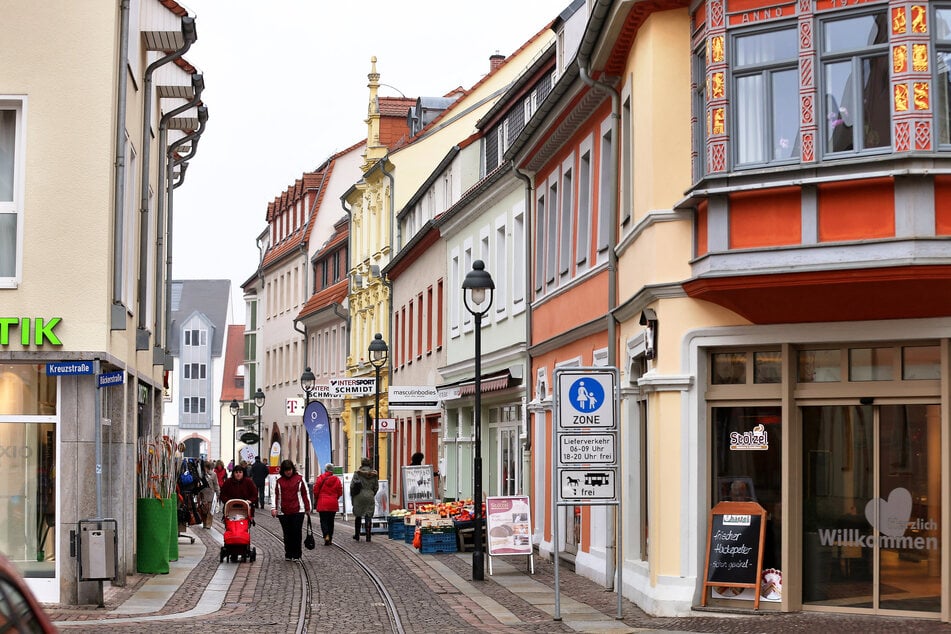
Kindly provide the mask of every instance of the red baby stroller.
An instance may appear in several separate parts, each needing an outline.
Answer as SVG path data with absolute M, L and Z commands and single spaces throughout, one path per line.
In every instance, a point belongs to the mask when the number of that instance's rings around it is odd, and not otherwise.
M 224 544 L 220 550 L 219 561 L 223 562 L 227 557 L 231 562 L 246 561 L 254 562 L 256 558 L 256 550 L 250 543 L 250 528 L 252 513 L 251 505 L 245 499 L 231 499 L 224 506 L 224 523 L 225 527 Z

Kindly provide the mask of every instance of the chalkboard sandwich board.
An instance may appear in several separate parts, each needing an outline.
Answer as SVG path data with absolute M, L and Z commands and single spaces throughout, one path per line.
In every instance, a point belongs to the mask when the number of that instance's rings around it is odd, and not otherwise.
M 709 513 L 705 573 L 701 605 L 706 606 L 710 587 L 754 588 L 754 609 L 759 609 L 760 593 L 759 588 L 761 579 L 766 517 L 766 510 L 755 502 L 720 502 Z

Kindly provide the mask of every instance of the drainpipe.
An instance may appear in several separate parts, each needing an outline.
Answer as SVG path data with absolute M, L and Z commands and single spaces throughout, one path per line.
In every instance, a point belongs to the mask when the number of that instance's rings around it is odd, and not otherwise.
M 609 188 L 609 205 L 611 222 L 609 230 L 607 327 L 608 331 L 608 363 L 610 367 L 617 367 L 617 326 L 613 311 L 617 306 L 617 254 L 615 248 L 617 241 L 618 200 L 620 140 L 619 136 L 620 104 L 620 93 L 610 84 L 593 79 L 589 73 L 590 61 L 586 58 L 578 58 L 578 65 L 581 79 L 590 87 L 609 93 L 612 101 L 611 120 L 611 133 L 615 149 L 610 157 L 609 176 L 613 186 Z M 613 591 L 615 584 L 615 576 L 620 563 L 621 547 L 616 530 L 617 520 L 617 506 L 607 506 L 605 567 L 605 588 Z M 622 588 L 618 588 L 618 597 L 621 593 Z
M 164 238 L 162 230 L 164 223 L 164 211 L 166 184 L 162 183 L 158 189 L 156 211 L 156 225 L 157 229 L 154 271 L 155 279 L 154 300 L 155 304 L 154 321 L 155 335 L 153 341 L 153 364 L 164 364 L 164 357 L 165 341 L 163 337 L 163 270 L 162 265 Z M 192 76 L 193 97 L 184 104 L 164 114 L 160 121 L 159 148 L 165 148 L 167 140 L 167 129 L 169 121 L 180 114 L 197 105 L 201 102 L 201 94 L 204 88 L 203 75 L 195 72 Z M 160 161 L 159 173 L 164 176 L 166 172 L 167 153 L 163 151 Z M 180 175 L 184 178 L 184 168 Z
M 152 76 L 157 69 L 183 56 L 197 39 L 195 19 L 189 15 L 181 18 L 181 27 L 184 43 L 181 48 L 151 63 L 147 68 L 144 75 L 143 100 L 142 173 L 140 210 L 141 218 L 139 236 L 140 247 L 137 298 L 137 321 L 136 350 L 146 349 L 148 341 L 145 310 L 147 290 L 148 232 L 150 168 L 150 144 L 152 93 Z
M 169 145 L 167 149 L 166 176 L 168 219 L 166 230 L 167 235 L 165 285 L 165 333 L 169 332 L 171 316 L 171 292 L 173 243 L 172 245 L 173 225 L 173 190 L 184 183 L 184 175 L 187 164 L 185 157 L 176 161 L 174 155 L 178 148 L 186 142 L 193 141 L 191 151 L 188 158 L 194 155 L 198 139 L 203 132 L 208 116 L 207 106 L 198 106 L 199 128 Z M 173 360 L 168 354 L 167 348 L 164 357 L 164 369 L 173 370 L 172 364 Z M 173 179 L 175 165 L 181 163 L 182 167 L 179 180 L 176 184 Z
M 127 63 L 129 43 L 129 0 L 120 0 L 120 29 L 119 58 L 117 66 L 117 112 L 115 136 L 115 151 L 114 214 L 113 275 L 112 309 L 110 319 L 110 330 L 125 329 L 126 312 L 122 304 L 122 286 L 123 276 L 122 263 L 124 224 L 126 153 L 125 137 L 127 105 Z
M 525 183 L 525 229 L 524 234 L 527 241 L 534 235 L 532 227 L 533 221 L 532 209 L 534 185 L 530 177 L 518 169 L 513 160 L 512 167 L 514 175 Z M 526 285 L 525 302 L 530 303 L 531 289 L 533 289 L 532 282 L 534 273 L 531 249 L 525 248 L 524 253 L 525 264 L 523 269 L 526 273 L 525 281 Z M 530 348 L 533 334 L 532 323 L 532 310 L 525 310 L 525 337 L 526 345 Z M 532 445 L 532 426 L 527 419 L 525 423 L 526 439 L 523 445 L 523 451 L 530 452 Z M 526 369 L 526 378 L 528 382 L 526 396 L 530 398 L 532 389 L 531 354 L 526 350 L 528 365 Z

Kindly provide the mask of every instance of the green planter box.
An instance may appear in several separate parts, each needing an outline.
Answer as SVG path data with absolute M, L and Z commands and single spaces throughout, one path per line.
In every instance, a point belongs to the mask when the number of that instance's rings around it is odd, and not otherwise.
M 171 522 L 176 522 L 176 537 L 177 535 L 177 523 L 175 506 L 169 500 L 153 498 L 139 498 L 136 505 L 137 517 L 136 547 L 137 553 L 137 571 L 141 573 L 154 574 L 167 574 L 169 570 L 169 544 L 170 532 L 169 527 Z

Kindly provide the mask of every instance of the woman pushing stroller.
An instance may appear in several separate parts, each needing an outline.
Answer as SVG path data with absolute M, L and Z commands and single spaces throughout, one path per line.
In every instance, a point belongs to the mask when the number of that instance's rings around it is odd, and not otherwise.
M 220 498 L 224 507 L 230 499 L 240 499 L 248 501 L 251 506 L 252 511 L 250 515 L 253 523 L 253 509 L 257 502 L 258 498 L 258 491 L 256 486 L 250 478 L 246 477 L 245 469 L 241 464 L 234 467 L 230 477 L 226 479 L 224 483 L 220 488 Z

